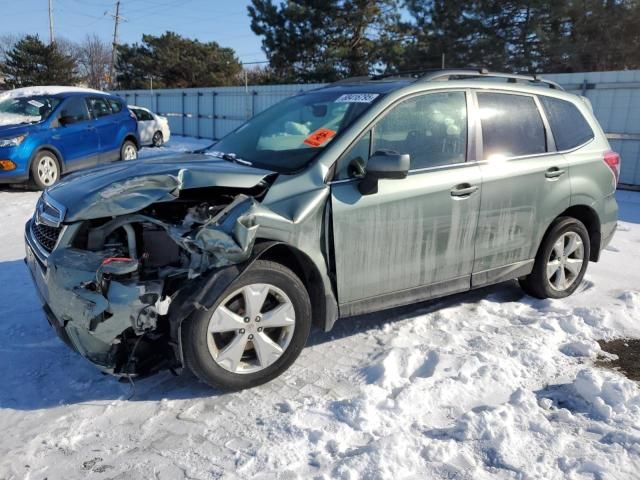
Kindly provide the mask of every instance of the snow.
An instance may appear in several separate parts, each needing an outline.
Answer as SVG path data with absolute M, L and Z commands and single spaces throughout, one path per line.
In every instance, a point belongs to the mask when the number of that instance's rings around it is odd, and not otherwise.
M 23 123 L 27 123 L 36 122 L 40 121 L 41 117 L 40 116 L 36 116 L 22 115 L 20 114 L 3 112 L 4 113 L 0 113 L 0 126 L 11 125 L 17 125 Z
M 34 96 L 53 95 L 70 92 L 78 92 L 98 94 L 105 94 L 107 93 L 98 90 L 80 87 L 62 86 L 36 86 L 34 87 L 24 87 L 0 92 L 0 100 L 11 98 Z
M 22 227 L 32 212 L 38 193 L 1 189 L 2 217 L 0 264 L 0 374 L 3 379 L 0 400 L 0 478 L 122 478 L 131 479 L 294 478 L 387 479 L 403 478 L 454 479 L 637 479 L 640 466 L 640 388 L 619 373 L 596 366 L 593 360 L 604 355 L 596 340 L 640 336 L 640 217 L 640 193 L 617 192 L 622 212 L 618 232 L 598 264 L 591 263 L 585 280 L 577 293 L 565 300 L 537 300 L 523 295 L 515 281 L 436 301 L 339 322 L 331 333 L 314 332 L 298 361 L 285 375 L 262 387 L 230 394 L 207 388 L 189 375 L 174 377 L 169 372 L 136 382 L 135 389 L 102 374 L 59 342 L 43 317 L 23 261 Z M 208 143 L 176 137 L 162 151 L 184 150 Z M 143 156 L 159 152 L 155 149 L 144 149 Z

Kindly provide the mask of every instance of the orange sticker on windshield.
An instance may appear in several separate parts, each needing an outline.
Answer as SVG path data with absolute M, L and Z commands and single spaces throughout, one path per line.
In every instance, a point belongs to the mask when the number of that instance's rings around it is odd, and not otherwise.
M 312 133 L 305 139 L 303 143 L 309 145 L 313 147 L 320 147 L 334 136 L 336 135 L 336 131 L 331 130 L 326 128 L 320 128 Z

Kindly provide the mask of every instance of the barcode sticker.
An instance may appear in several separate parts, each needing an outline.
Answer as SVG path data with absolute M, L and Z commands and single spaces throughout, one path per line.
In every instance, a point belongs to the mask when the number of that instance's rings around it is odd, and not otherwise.
M 370 103 L 377 98 L 380 94 L 372 93 L 359 93 L 357 94 L 342 94 L 339 98 L 335 100 L 335 103 Z

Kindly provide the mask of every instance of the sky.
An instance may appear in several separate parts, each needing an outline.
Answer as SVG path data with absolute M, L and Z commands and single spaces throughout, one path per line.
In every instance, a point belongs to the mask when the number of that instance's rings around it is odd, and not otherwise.
M 248 0 L 121 0 L 120 13 L 125 19 L 119 26 L 119 43 L 140 42 L 143 33 L 158 35 L 170 30 L 184 36 L 204 41 L 217 41 L 221 46 L 233 48 L 241 62 L 264 61 L 265 56 L 261 49 L 261 40 L 250 30 L 250 21 L 247 11 Z M 114 24 L 112 15 L 115 11 L 116 0 L 53 0 L 55 36 L 81 42 L 88 34 L 96 33 L 106 41 L 111 42 Z M 49 40 L 48 13 L 48 0 L 0 0 L 1 10 L 0 34 L 39 34 L 44 41 Z

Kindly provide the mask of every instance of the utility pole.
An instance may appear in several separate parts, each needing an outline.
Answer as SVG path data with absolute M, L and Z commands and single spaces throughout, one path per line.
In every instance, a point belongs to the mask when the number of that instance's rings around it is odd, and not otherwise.
M 50 44 L 53 44 L 55 39 L 54 38 L 53 15 L 53 0 L 48 0 L 49 25 L 50 40 Z
M 119 24 L 121 20 L 120 11 L 120 0 L 118 0 L 116 3 L 115 15 L 112 15 L 114 19 L 114 30 L 112 46 L 112 55 L 109 73 L 110 87 L 112 90 L 115 85 L 114 77 L 115 65 L 117 57 L 118 28 Z

